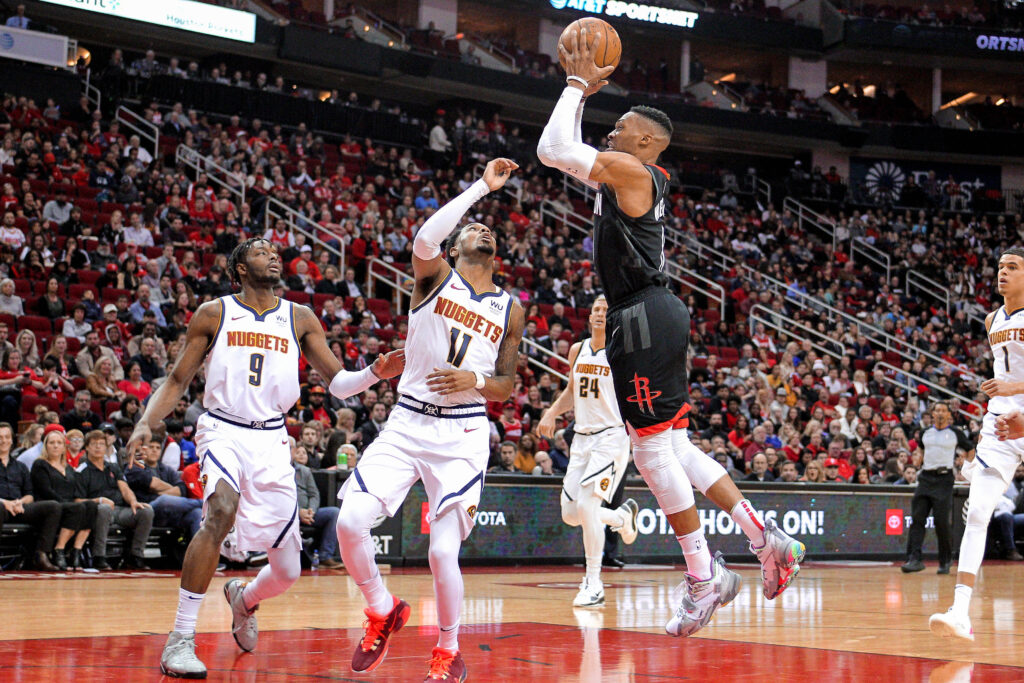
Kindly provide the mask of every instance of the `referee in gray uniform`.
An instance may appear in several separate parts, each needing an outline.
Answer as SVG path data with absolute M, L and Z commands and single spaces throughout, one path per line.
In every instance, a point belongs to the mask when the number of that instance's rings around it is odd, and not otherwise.
M 922 547 L 925 535 L 925 524 L 930 510 L 933 514 L 938 544 L 939 574 L 949 574 L 952 556 L 951 539 L 951 515 L 954 480 L 954 461 L 957 448 L 970 454 L 976 446 L 960 430 L 952 426 L 952 413 L 947 403 L 939 402 L 933 405 L 931 412 L 933 426 L 925 430 L 921 438 L 924 454 L 916 490 L 911 505 L 912 522 L 907 545 L 907 561 L 900 569 L 905 573 L 916 572 L 925 569 L 922 559 Z

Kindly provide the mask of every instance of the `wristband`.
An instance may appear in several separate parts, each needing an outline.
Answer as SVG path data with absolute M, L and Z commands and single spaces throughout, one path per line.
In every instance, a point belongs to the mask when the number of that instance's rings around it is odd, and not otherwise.
M 581 77 L 574 75 L 570 75 L 565 78 L 567 83 L 571 82 L 575 82 L 580 84 L 584 86 L 584 89 L 588 88 L 589 84 L 586 80 Z
M 480 390 L 484 388 L 486 379 L 482 372 L 474 371 L 474 375 L 476 376 L 476 380 L 475 389 Z

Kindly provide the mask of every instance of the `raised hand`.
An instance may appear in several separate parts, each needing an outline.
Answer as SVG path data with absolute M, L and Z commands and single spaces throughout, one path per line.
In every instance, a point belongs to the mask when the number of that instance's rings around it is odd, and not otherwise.
M 518 163 L 506 158 L 497 158 L 488 162 L 484 172 L 482 178 L 492 192 L 504 186 L 513 171 L 519 168 Z
M 567 50 L 563 43 L 559 42 L 558 47 L 560 59 L 564 64 L 567 76 L 574 76 L 584 79 L 588 85 L 585 89 L 581 84 L 570 83 L 585 90 L 585 96 L 596 92 L 607 83 L 607 78 L 616 69 L 612 65 L 597 67 L 594 56 L 602 49 L 605 38 L 603 33 L 597 33 L 589 47 L 586 40 L 586 28 L 573 31 L 572 50 Z

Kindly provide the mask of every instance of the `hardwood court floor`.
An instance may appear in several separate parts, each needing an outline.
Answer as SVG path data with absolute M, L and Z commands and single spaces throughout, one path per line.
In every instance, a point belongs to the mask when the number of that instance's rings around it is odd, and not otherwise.
M 784 596 L 768 602 L 760 595 L 759 574 L 752 565 L 739 565 L 744 581 L 742 593 L 693 639 L 675 639 L 664 634 L 663 625 L 670 615 L 670 593 L 682 574 L 677 570 L 639 569 L 604 573 L 607 605 L 598 610 L 574 610 L 571 606 L 581 568 L 467 569 L 461 646 L 472 681 L 548 681 L 594 683 L 601 681 L 873 681 L 983 682 L 1024 680 L 1024 564 L 991 563 L 984 566 L 972 610 L 976 643 L 961 645 L 929 634 L 927 615 L 949 606 L 955 578 L 936 576 L 934 566 L 919 574 L 904 576 L 894 565 L 851 565 L 808 565 Z M 0 621 L 0 681 L 160 681 L 157 661 L 176 608 L 177 577 L 169 572 L 80 576 L 0 574 L 4 618 Z M 394 638 L 386 663 L 369 675 L 354 675 L 347 666 L 362 624 L 362 596 L 347 577 L 329 571 L 306 575 L 286 594 L 262 605 L 258 614 L 262 630 L 259 649 L 252 654 L 240 654 L 230 634 L 230 616 L 220 590 L 225 578 L 216 577 L 200 613 L 199 653 L 210 669 L 210 681 L 422 681 L 436 636 L 432 581 L 426 570 L 396 570 L 385 578 L 389 588 L 412 604 L 411 624 Z

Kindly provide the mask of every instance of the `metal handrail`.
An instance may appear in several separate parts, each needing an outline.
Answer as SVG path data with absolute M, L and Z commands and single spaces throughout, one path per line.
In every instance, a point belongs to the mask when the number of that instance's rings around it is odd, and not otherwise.
M 335 256 L 343 269 L 345 262 L 345 242 L 339 238 L 340 249 L 319 238 L 315 233 L 315 229 L 323 229 L 318 227 L 313 230 L 302 227 L 311 220 L 275 198 L 268 197 L 265 206 L 264 221 L 265 229 L 272 229 L 271 219 L 283 219 L 295 231 L 305 236 L 308 242 L 314 243 Z
M 366 289 L 368 297 L 374 297 L 376 290 L 376 280 L 394 289 L 394 296 L 395 310 L 402 310 L 401 295 L 412 296 L 413 288 L 410 283 L 413 279 L 409 273 L 375 257 L 368 260 L 367 265 L 367 276 Z M 378 269 L 382 269 L 394 275 L 394 280 L 390 279 L 387 274 L 383 273 Z
M 986 407 L 951 390 L 919 376 L 885 362 L 878 362 L 874 366 L 891 370 L 913 380 L 916 384 L 905 384 L 898 382 L 894 379 L 886 377 L 887 381 L 918 396 L 918 384 L 928 387 L 932 391 L 937 391 L 978 408 L 981 413 L 986 412 Z M 979 419 L 979 415 L 970 413 L 961 409 L 957 412 L 970 419 Z
M 666 261 L 666 267 L 676 269 L 680 274 L 676 276 L 668 274 L 672 277 L 677 278 L 685 284 L 685 286 L 719 302 L 719 314 L 723 320 L 725 316 L 726 298 L 726 291 L 724 287 L 715 281 L 673 261 Z M 702 284 L 695 283 L 690 280 L 696 280 Z
M 831 239 L 834 252 L 838 247 L 838 236 L 834 220 L 811 209 L 806 205 L 791 197 L 785 197 L 782 209 L 792 211 L 798 220 L 798 228 L 803 229 L 805 222 L 816 228 Z M 858 253 L 884 270 L 887 281 L 890 277 L 891 263 L 889 254 L 875 247 L 862 238 L 855 238 L 850 240 L 850 255 L 852 259 Z
M 910 268 L 906 274 L 906 291 L 909 296 L 911 293 L 911 287 L 917 288 L 918 290 L 945 305 L 946 314 L 949 315 L 951 310 L 951 297 L 949 285 L 944 285 Z
M 759 177 L 754 177 L 755 183 L 754 191 L 756 197 L 764 197 L 763 205 L 766 207 L 771 204 L 772 192 L 772 187 L 770 183 Z
M 403 48 L 407 46 L 407 38 L 405 33 L 402 29 L 387 21 L 377 14 L 363 6 L 359 5 L 352 8 L 351 13 L 339 15 L 333 18 L 329 18 L 327 22 L 329 26 L 343 26 L 343 21 L 349 17 L 356 16 L 364 20 L 369 19 L 370 23 L 374 24 L 377 29 L 386 34 L 397 42 Z
M 102 93 L 96 86 L 91 84 L 91 68 L 87 70 L 85 79 L 82 82 L 82 93 L 97 110 L 101 110 L 102 100 Z
M 952 363 L 941 357 L 918 348 L 910 346 L 907 342 L 887 333 L 883 330 L 872 325 L 865 323 L 857 318 L 833 308 L 822 302 L 822 306 L 835 312 L 854 325 L 871 342 L 878 346 L 883 346 L 885 351 L 891 351 L 900 355 L 903 359 L 913 362 L 918 359 L 911 356 L 907 349 L 912 349 L 915 354 L 925 357 L 942 367 L 953 370 L 959 374 L 965 374 L 978 383 L 982 380 L 981 376 Z M 785 319 L 794 325 L 801 326 L 830 341 L 834 341 L 826 335 L 804 325 L 780 313 L 756 304 L 751 310 L 748 317 L 754 314 L 756 309 L 761 309 L 768 315 Z
M 160 132 L 157 126 L 127 107 L 122 105 L 117 108 L 114 119 L 121 125 L 129 129 L 153 145 L 153 157 L 158 158 L 160 150 L 159 143 Z
M 748 318 L 751 322 L 750 327 L 752 333 L 755 321 L 773 329 L 810 344 L 815 350 L 838 360 L 842 360 L 842 354 L 820 343 L 813 338 L 799 335 L 794 329 L 804 330 L 816 336 L 820 339 L 826 339 L 830 342 L 834 341 L 826 335 L 809 326 L 781 314 L 769 311 L 772 315 L 786 322 L 785 326 L 777 322 L 770 317 L 762 315 L 757 309 L 768 311 L 758 304 L 751 309 Z M 943 392 L 963 402 L 978 405 L 966 397 L 946 388 L 941 388 Z M 905 375 L 917 378 L 913 374 L 884 362 L 879 362 L 874 365 L 889 367 Z M 909 387 L 887 377 L 886 380 L 890 383 L 905 388 Z M 916 385 L 913 389 L 917 394 Z
M 231 171 L 211 158 L 184 144 L 180 144 L 176 149 L 175 156 L 176 163 L 183 164 L 192 168 L 198 173 L 205 173 L 210 181 L 231 192 L 236 197 L 236 202 L 240 205 L 245 202 L 246 178 Z M 234 186 L 223 178 L 229 177 L 234 179 L 236 184 Z
M 569 365 L 568 359 L 563 357 L 532 340 L 523 338 L 521 342 L 520 350 L 525 346 L 533 349 L 550 358 L 554 358 Z M 538 360 L 531 354 L 527 353 L 528 364 L 529 363 L 543 369 L 544 371 L 554 375 L 563 381 L 568 381 L 568 376 L 543 363 Z
M 889 254 L 878 249 L 861 237 L 851 238 L 850 254 L 852 259 L 858 253 L 884 270 L 887 283 L 890 277 L 891 265 L 891 258 Z

